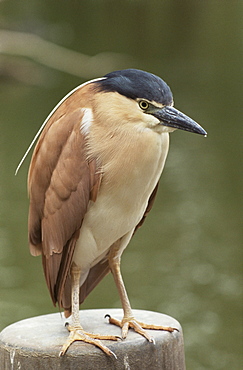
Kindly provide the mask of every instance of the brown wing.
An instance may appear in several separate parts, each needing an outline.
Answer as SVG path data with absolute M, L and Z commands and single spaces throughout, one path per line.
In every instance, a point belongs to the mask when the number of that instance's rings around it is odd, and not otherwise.
M 86 212 L 89 200 L 96 197 L 101 177 L 96 172 L 96 164 L 94 160 L 90 163 L 86 160 L 85 139 L 80 130 L 80 124 L 83 114 L 80 108 L 71 113 L 60 115 L 56 114 L 47 124 L 36 146 L 32 159 L 29 172 L 28 183 L 30 200 L 29 217 L 29 236 L 30 250 L 33 255 L 38 255 L 42 253 L 42 259 L 46 281 L 54 304 L 58 302 L 62 307 L 70 307 L 71 288 L 70 279 L 68 274 L 76 242 L 83 219 Z

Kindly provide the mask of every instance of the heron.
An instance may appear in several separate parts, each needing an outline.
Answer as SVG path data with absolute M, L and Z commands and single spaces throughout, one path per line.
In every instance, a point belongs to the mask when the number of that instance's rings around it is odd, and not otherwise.
M 30 251 L 33 256 L 42 255 L 42 261 L 46 282 L 54 305 L 58 304 L 66 318 L 71 317 L 71 324 L 66 324 L 69 334 L 60 352 L 60 356 L 64 355 L 72 343 L 77 340 L 95 345 L 109 355 L 115 355 L 102 341 L 108 339 L 117 341 L 117 336 L 103 335 L 85 332 L 81 324 L 79 306 L 96 286 L 110 271 L 113 275 L 123 310 L 122 320 L 109 316 L 109 322 L 121 328 L 121 338 L 126 339 L 130 327 L 152 343 L 153 338 L 146 329 L 166 330 L 172 333 L 176 328 L 152 325 L 140 322 L 134 316 L 125 287 L 120 268 L 121 256 L 136 231 L 143 223 L 153 205 L 169 147 L 169 133 L 178 129 L 206 136 L 206 131 L 197 123 L 174 107 L 172 92 L 167 84 L 159 77 L 151 73 L 136 69 L 126 69 L 109 73 L 102 77 L 85 82 L 66 95 L 51 112 L 44 123 L 40 136 L 33 152 L 28 175 L 29 208 L 28 231 Z

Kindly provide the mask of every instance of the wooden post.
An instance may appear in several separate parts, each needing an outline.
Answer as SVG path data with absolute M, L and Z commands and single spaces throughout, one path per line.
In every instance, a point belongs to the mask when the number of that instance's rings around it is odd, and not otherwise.
M 163 331 L 150 331 L 155 340 L 155 344 L 149 342 L 131 329 L 127 338 L 118 342 L 104 341 L 105 345 L 116 354 L 117 358 L 107 355 L 95 346 L 81 342 L 74 342 L 63 357 L 58 357 L 61 348 L 68 335 L 67 330 L 64 326 L 66 320 L 58 313 L 35 317 L 23 320 L 6 327 L 0 334 L 0 370 L 7 370 L 101 370 L 105 369 L 124 370 L 160 369 L 165 370 L 185 370 L 183 336 L 180 324 L 174 319 L 166 315 L 154 312 L 138 310 L 134 310 L 134 315 L 139 321 L 178 328 L 179 332 L 175 331 L 171 333 Z M 117 309 L 80 310 L 81 323 L 86 331 L 95 333 L 117 335 L 121 335 L 120 328 L 108 323 L 104 317 L 107 313 L 118 319 L 122 319 L 122 309 Z

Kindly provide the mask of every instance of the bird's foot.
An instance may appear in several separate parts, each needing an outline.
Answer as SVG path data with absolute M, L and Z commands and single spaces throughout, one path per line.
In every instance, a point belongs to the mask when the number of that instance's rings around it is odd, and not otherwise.
M 116 359 L 117 357 L 109 348 L 104 345 L 103 344 L 100 340 L 117 340 L 121 339 L 120 337 L 116 336 L 106 335 L 94 334 L 85 332 L 81 326 L 75 326 L 69 325 L 68 323 L 65 325 L 70 333 L 69 336 L 67 340 L 64 344 L 61 351 L 60 350 L 59 357 L 60 357 L 64 355 L 72 343 L 77 340 L 92 344 L 98 347 L 102 350 L 108 355 L 113 355 Z
M 109 315 L 104 316 L 109 318 L 109 323 L 119 326 L 122 330 L 122 337 L 124 340 L 127 336 L 129 328 L 131 328 L 138 333 L 143 336 L 150 342 L 155 343 L 154 338 L 145 330 L 143 329 L 157 330 L 161 330 L 171 332 L 176 331 L 180 331 L 176 328 L 171 327 L 167 327 L 158 325 L 147 324 L 140 322 L 133 317 L 124 317 L 121 321 L 111 317 Z

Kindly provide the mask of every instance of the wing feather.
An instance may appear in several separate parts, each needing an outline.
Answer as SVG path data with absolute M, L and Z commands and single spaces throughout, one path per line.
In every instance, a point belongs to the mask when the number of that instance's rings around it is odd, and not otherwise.
M 78 109 L 73 112 L 63 115 L 58 119 L 48 123 L 40 138 L 34 151 L 30 167 L 28 182 L 30 200 L 29 217 L 29 238 L 30 250 L 33 255 L 41 254 L 46 281 L 54 304 L 58 302 L 62 306 L 69 295 L 70 283 L 68 275 L 76 242 L 82 222 L 88 206 L 89 200 L 94 197 L 93 192 L 97 193 L 101 176 L 97 171 L 96 161 L 92 160 L 89 164 L 86 158 L 85 138 L 80 129 L 80 125 L 83 115 L 82 110 Z

